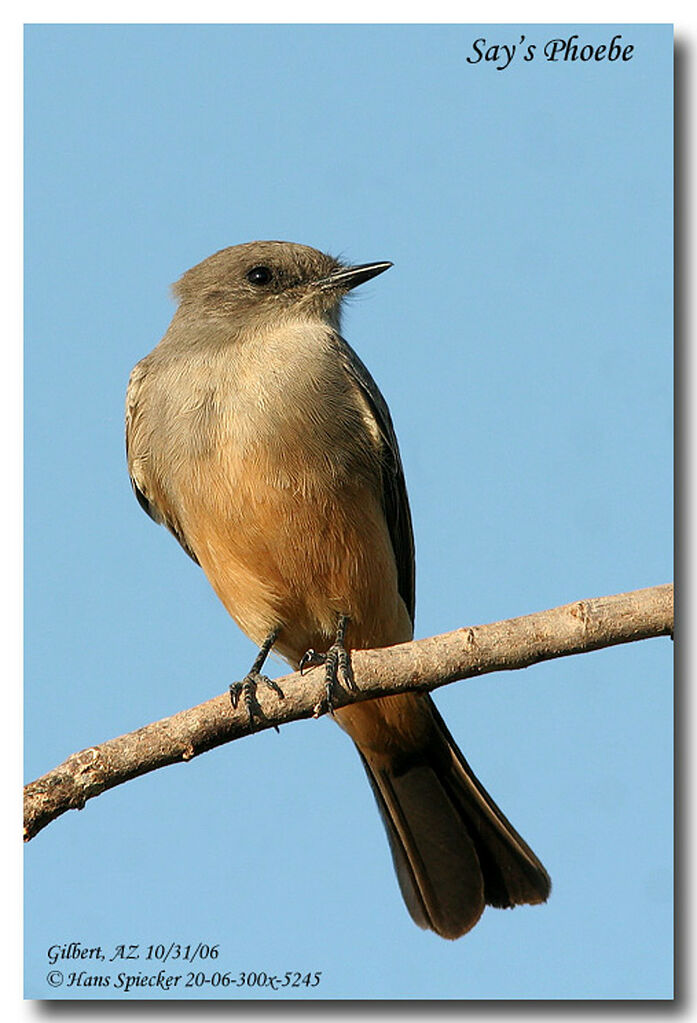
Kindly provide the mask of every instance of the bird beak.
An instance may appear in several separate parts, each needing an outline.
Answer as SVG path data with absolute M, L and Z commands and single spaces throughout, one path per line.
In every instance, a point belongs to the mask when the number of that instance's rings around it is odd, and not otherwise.
M 321 290 L 339 289 L 348 291 L 384 272 L 392 266 L 392 262 L 378 262 L 349 267 L 339 267 L 331 272 L 326 276 L 314 282 Z

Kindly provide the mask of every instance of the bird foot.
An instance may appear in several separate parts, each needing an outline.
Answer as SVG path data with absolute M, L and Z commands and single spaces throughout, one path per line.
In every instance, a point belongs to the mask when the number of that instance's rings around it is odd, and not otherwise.
M 326 712 L 334 715 L 334 699 L 336 690 L 341 681 L 346 688 L 355 691 L 357 688 L 353 674 L 349 654 L 344 645 L 344 636 L 347 620 L 342 619 L 334 642 L 325 653 L 319 653 L 311 648 L 303 656 L 299 664 L 299 670 L 301 674 L 307 668 L 321 665 L 325 665 L 325 696 L 316 704 L 313 716 L 317 717 Z
M 266 717 L 257 699 L 256 694 L 258 685 L 263 684 L 277 694 L 280 700 L 284 698 L 284 693 L 275 681 L 253 669 L 245 677 L 243 681 L 232 683 L 229 687 L 231 701 L 233 708 L 237 709 L 241 697 L 242 698 L 248 717 L 251 730 L 255 729 L 255 718 L 262 722 L 266 721 Z M 279 727 L 274 726 L 277 732 Z

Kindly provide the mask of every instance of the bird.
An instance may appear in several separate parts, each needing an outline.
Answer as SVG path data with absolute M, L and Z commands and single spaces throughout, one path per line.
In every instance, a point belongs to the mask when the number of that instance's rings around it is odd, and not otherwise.
M 130 480 L 139 503 L 157 523 L 164 524 L 203 571 L 231 617 L 260 650 L 244 682 L 231 686 L 233 704 L 242 697 L 253 722 L 258 683 L 280 690 L 261 671 L 271 649 L 296 669 L 324 663 L 326 675 L 326 707 L 355 744 L 378 805 L 404 902 L 415 923 L 447 939 L 458 939 L 477 923 L 486 905 L 503 908 L 546 902 L 552 885 L 545 868 L 480 784 L 428 693 L 409 692 L 333 707 L 337 685 L 355 686 L 350 665 L 350 650 L 391 646 L 414 638 L 415 594 L 414 536 L 403 468 L 390 410 L 371 374 L 340 332 L 343 300 L 356 287 L 391 268 L 389 261 L 352 265 L 310 246 L 280 241 L 254 241 L 223 248 L 186 271 L 172 287 L 178 305 L 163 339 L 131 371 L 126 398 L 126 447 Z

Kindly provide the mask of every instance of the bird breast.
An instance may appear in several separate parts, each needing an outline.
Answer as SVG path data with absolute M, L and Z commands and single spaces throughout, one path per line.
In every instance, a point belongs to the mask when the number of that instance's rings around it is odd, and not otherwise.
M 158 463 L 157 476 L 171 484 L 184 475 L 213 474 L 234 488 L 236 477 L 243 475 L 248 483 L 250 468 L 267 485 L 300 493 L 332 490 L 349 482 L 379 483 L 381 469 L 380 436 L 365 398 L 345 370 L 339 347 L 343 342 L 324 323 L 288 323 L 272 332 L 239 337 L 227 345 L 211 346 L 181 357 L 177 351 L 153 365 L 158 370 L 150 385 L 150 450 Z

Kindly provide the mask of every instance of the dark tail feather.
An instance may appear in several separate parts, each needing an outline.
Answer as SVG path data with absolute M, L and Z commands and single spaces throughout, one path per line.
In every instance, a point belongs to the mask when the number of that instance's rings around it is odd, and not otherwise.
M 392 757 L 359 750 L 384 821 L 400 888 L 409 911 L 418 926 L 432 929 L 444 938 L 455 939 L 474 927 L 486 904 L 503 908 L 546 901 L 552 884 L 544 867 L 484 790 L 453 740 L 435 706 L 430 703 L 435 725 L 433 740 L 421 751 Z

